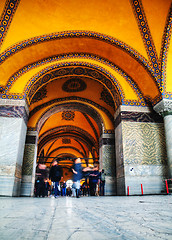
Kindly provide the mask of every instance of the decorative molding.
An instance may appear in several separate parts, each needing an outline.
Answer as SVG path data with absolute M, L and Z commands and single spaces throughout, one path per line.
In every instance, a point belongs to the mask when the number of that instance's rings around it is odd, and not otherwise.
M 58 33 L 51 35 L 46 35 L 31 39 L 29 39 L 19 44 L 13 46 L 9 49 L 7 49 L 7 54 L 5 51 L 0 57 L 0 63 L 2 60 L 2 62 L 10 56 L 27 47 L 29 47 L 36 44 L 40 44 L 41 42 L 55 40 L 63 38 L 92 38 L 100 41 L 104 41 L 122 50 L 129 54 L 135 61 L 139 62 L 152 77 L 154 77 L 154 72 L 150 66 L 148 61 L 136 51 L 126 44 L 125 43 L 106 35 L 102 35 L 98 33 L 94 32 L 74 31 L 70 31 L 72 32 L 64 32 Z M 8 94 L 5 94 L 9 89 L 12 84 L 13 83 L 10 82 L 15 80 L 15 78 L 34 67 L 35 67 L 41 64 L 45 64 L 47 62 L 54 61 L 60 59 L 61 57 L 64 58 L 72 57 L 74 55 L 78 58 L 90 58 L 90 57 L 98 61 L 104 62 L 109 65 L 117 71 L 127 79 L 131 85 L 134 90 L 139 96 L 142 100 L 144 100 L 143 99 L 139 91 L 137 86 L 134 82 L 124 71 L 118 67 L 120 66 L 114 66 L 114 64 L 110 62 L 106 59 L 102 59 L 101 57 L 94 55 L 86 53 L 79 53 L 81 52 L 75 54 L 72 53 L 63 55 L 55 56 L 50 57 L 38 62 L 26 66 L 17 73 L 11 77 L 10 81 L 9 82 L 6 87 L 6 89 L 2 95 L 3 98 L 21 98 L 21 99 L 25 97 L 25 95 L 18 94 L 14 95 L 14 94 L 8 96 Z
M 113 123 L 113 118 L 111 114 L 107 109 L 96 103 L 88 99 L 79 97 L 71 96 L 73 97 L 67 97 L 56 99 L 54 99 L 38 106 L 36 107 L 30 112 L 29 117 L 30 118 L 38 111 L 43 108 L 49 106 L 50 106 L 55 103 L 59 103 L 64 101 L 69 102 L 70 100 L 74 101 L 74 100 L 83 102 L 84 103 L 88 103 L 92 105 L 106 113 L 107 115 L 111 120 Z
M 167 60 L 169 49 L 170 42 L 172 30 L 172 2 L 171 4 L 168 15 L 166 22 L 166 26 L 164 32 L 162 44 L 161 52 L 160 56 L 162 72 L 161 81 L 161 90 L 163 97 L 167 99 L 171 99 L 172 98 L 172 94 L 168 92 L 166 92 L 166 82 L 167 64 Z
M 48 67 L 40 72 L 35 76 L 32 78 L 28 84 L 25 89 L 25 97 L 27 97 L 30 102 L 32 98 L 35 93 L 36 90 L 40 88 L 40 85 L 44 85 L 51 81 L 56 80 L 59 78 L 64 77 L 62 78 L 66 77 L 70 78 L 73 77 L 77 78 L 82 77 L 88 77 L 104 84 L 106 87 L 112 94 L 115 97 L 114 102 L 116 109 L 121 102 L 121 98 L 124 98 L 124 94 L 119 85 L 117 80 L 108 72 L 98 66 L 92 64 L 86 63 L 81 63 L 75 62 L 77 63 L 71 62 L 73 63 L 56 64 L 52 66 Z
M 20 100 L 6 99 L 0 99 L 0 105 L 2 106 L 6 105 L 4 106 L 24 106 L 25 109 L 27 113 L 28 116 L 29 114 L 29 108 L 25 100 Z
M 8 30 L 14 14 L 15 14 L 17 8 L 19 4 L 20 0 L 7 0 L 5 4 L 5 7 L 1 16 L 0 23 L 0 46 L 1 46 L 4 39 Z
M 102 118 L 98 112 L 91 107 L 81 103 L 73 102 L 71 103 L 65 103 L 57 105 L 51 106 L 49 108 L 46 112 L 44 112 L 38 120 L 37 123 L 37 128 L 36 126 L 38 133 L 44 123 L 49 117 L 55 113 L 64 111 L 69 109 L 74 111 L 79 110 L 80 112 L 84 112 L 88 114 L 90 116 L 97 121 L 97 124 L 99 128 L 100 134 L 102 131 L 103 120 Z
M 1 105 L 0 108 L 0 117 L 18 118 L 22 118 L 25 122 L 26 126 L 28 121 L 28 116 L 27 114 L 24 106 L 17 106 Z
M 51 154 L 52 154 L 59 150 L 67 149 L 71 149 L 74 150 L 82 155 L 82 157 L 86 157 L 84 153 L 77 148 L 70 145 L 71 146 L 64 146 L 58 147 L 54 149 L 48 154 L 47 158 L 44 159 L 46 160 L 48 159 L 49 156 L 50 158 Z
M 42 42 L 46 42 L 59 39 L 72 38 L 90 38 L 106 42 L 124 51 L 134 58 L 134 59 L 140 63 L 153 75 L 153 72 L 147 60 L 134 49 L 133 50 L 130 46 L 123 42 L 119 40 L 107 35 L 103 35 L 99 33 L 90 31 L 66 31 L 64 32 L 60 32 L 41 36 L 25 40 L 12 46 L 0 55 L 0 63 L 1 63 L 14 54 L 24 49 L 41 43 Z
M 75 126 L 69 125 L 60 126 L 56 128 L 49 130 L 41 135 L 39 139 L 38 150 L 38 155 L 42 150 L 44 145 L 50 142 L 55 139 L 64 138 L 62 137 L 68 138 L 72 138 L 76 140 L 80 139 L 79 140 L 86 145 L 90 152 L 92 151 L 92 147 L 95 146 L 96 151 L 98 151 L 98 144 L 96 140 L 86 131 L 81 128 Z
M 150 109 L 149 107 L 135 106 L 130 106 L 120 105 L 116 112 L 115 112 L 114 116 L 114 120 L 117 118 L 121 111 L 122 112 L 126 112 L 124 111 L 129 112 L 138 112 L 147 113 L 151 113 Z
M 131 0 L 131 3 L 133 7 L 134 13 L 136 17 L 138 24 L 146 49 L 148 56 L 150 60 L 150 63 L 152 67 L 154 74 L 154 76 L 158 84 L 160 85 L 160 76 L 161 78 L 160 72 L 160 68 L 158 60 L 158 56 L 156 50 L 151 34 L 146 17 L 142 3 L 142 1 L 140 0 Z
M 117 117 L 116 116 L 115 123 L 115 129 L 122 121 L 135 122 L 139 122 L 156 123 L 163 123 L 163 118 L 159 115 L 154 112 L 147 113 L 139 112 L 132 112 L 122 111 L 122 113 L 121 111 Z
M 168 115 L 165 113 L 170 112 L 172 112 L 172 100 L 168 99 L 163 99 L 163 100 L 154 106 L 154 110 L 158 113 L 163 116 L 164 114 Z

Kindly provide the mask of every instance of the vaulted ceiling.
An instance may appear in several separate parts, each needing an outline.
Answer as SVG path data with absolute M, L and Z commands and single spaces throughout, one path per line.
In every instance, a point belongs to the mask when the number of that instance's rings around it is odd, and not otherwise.
M 171 9 L 171 0 L 93 0 L 89 1 L 79 0 L 71 1 L 57 0 L 0 0 L 0 7 L 1 16 L 0 23 L 0 95 L 1 99 L 26 100 L 30 112 L 28 124 L 28 128 L 39 132 L 39 140 L 38 155 L 43 151 L 45 156 L 54 157 L 67 157 L 98 158 L 99 139 L 102 133 L 114 132 L 113 115 L 120 105 L 137 106 L 153 106 L 163 98 L 171 99 L 172 87 L 171 77 L 172 73 L 172 48 L 170 43 L 172 18 Z

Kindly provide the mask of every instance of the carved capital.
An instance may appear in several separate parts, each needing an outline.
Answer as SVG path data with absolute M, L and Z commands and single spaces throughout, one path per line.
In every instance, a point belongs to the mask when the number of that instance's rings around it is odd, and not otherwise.
M 157 103 L 154 107 L 154 110 L 158 113 L 163 116 L 170 115 L 172 115 L 172 100 L 166 99 L 161 100 L 158 104 Z

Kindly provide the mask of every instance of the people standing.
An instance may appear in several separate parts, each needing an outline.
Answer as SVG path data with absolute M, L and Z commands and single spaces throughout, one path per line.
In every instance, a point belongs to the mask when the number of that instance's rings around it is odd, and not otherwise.
M 62 196 L 66 196 L 66 182 L 64 181 L 62 185 Z
M 105 174 L 104 169 L 102 169 L 102 171 L 100 173 L 100 195 L 102 196 L 106 195 L 104 194 L 105 192 L 105 178 L 106 172 Z
M 45 197 L 46 195 L 46 187 L 45 182 L 47 178 L 47 173 L 48 175 L 47 169 L 45 164 L 39 163 L 37 167 L 36 174 L 35 190 L 35 197 L 42 197 L 40 196 Z
M 98 166 L 99 165 L 95 164 L 92 172 L 90 173 L 89 178 L 90 194 L 90 196 L 95 196 L 96 194 L 96 188 L 99 181 L 100 175 L 98 168 Z
M 79 158 L 75 159 L 75 160 L 74 164 L 72 168 L 73 174 L 73 187 L 76 191 L 76 197 L 79 198 L 80 192 L 80 180 L 81 180 L 83 176 L 82 171 L 81 159 Z
M 62 174 L 62 169 L 59 165 L 57 161 L 58 160 L 54 160 L 50 169 L 49 178 L 53 183 L 54 189 L 54 195 L 56 199 L 60 194 L 59 187 L 59 183 L 62 177 L 63 173 Z

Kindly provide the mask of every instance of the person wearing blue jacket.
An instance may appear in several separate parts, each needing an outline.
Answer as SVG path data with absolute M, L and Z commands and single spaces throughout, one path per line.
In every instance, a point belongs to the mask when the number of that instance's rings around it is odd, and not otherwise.
M 75 159 L 75 160 L 74 164 L 72 168 L 73 174 L 73 188 L 76 189 L 76 197 L 79 198 L 80 186 L 80 180 L 82 179 L 83 175 L 82 171 L 83 169 L 82 170 L 81 160 L 82 159 L 79 158 Z

